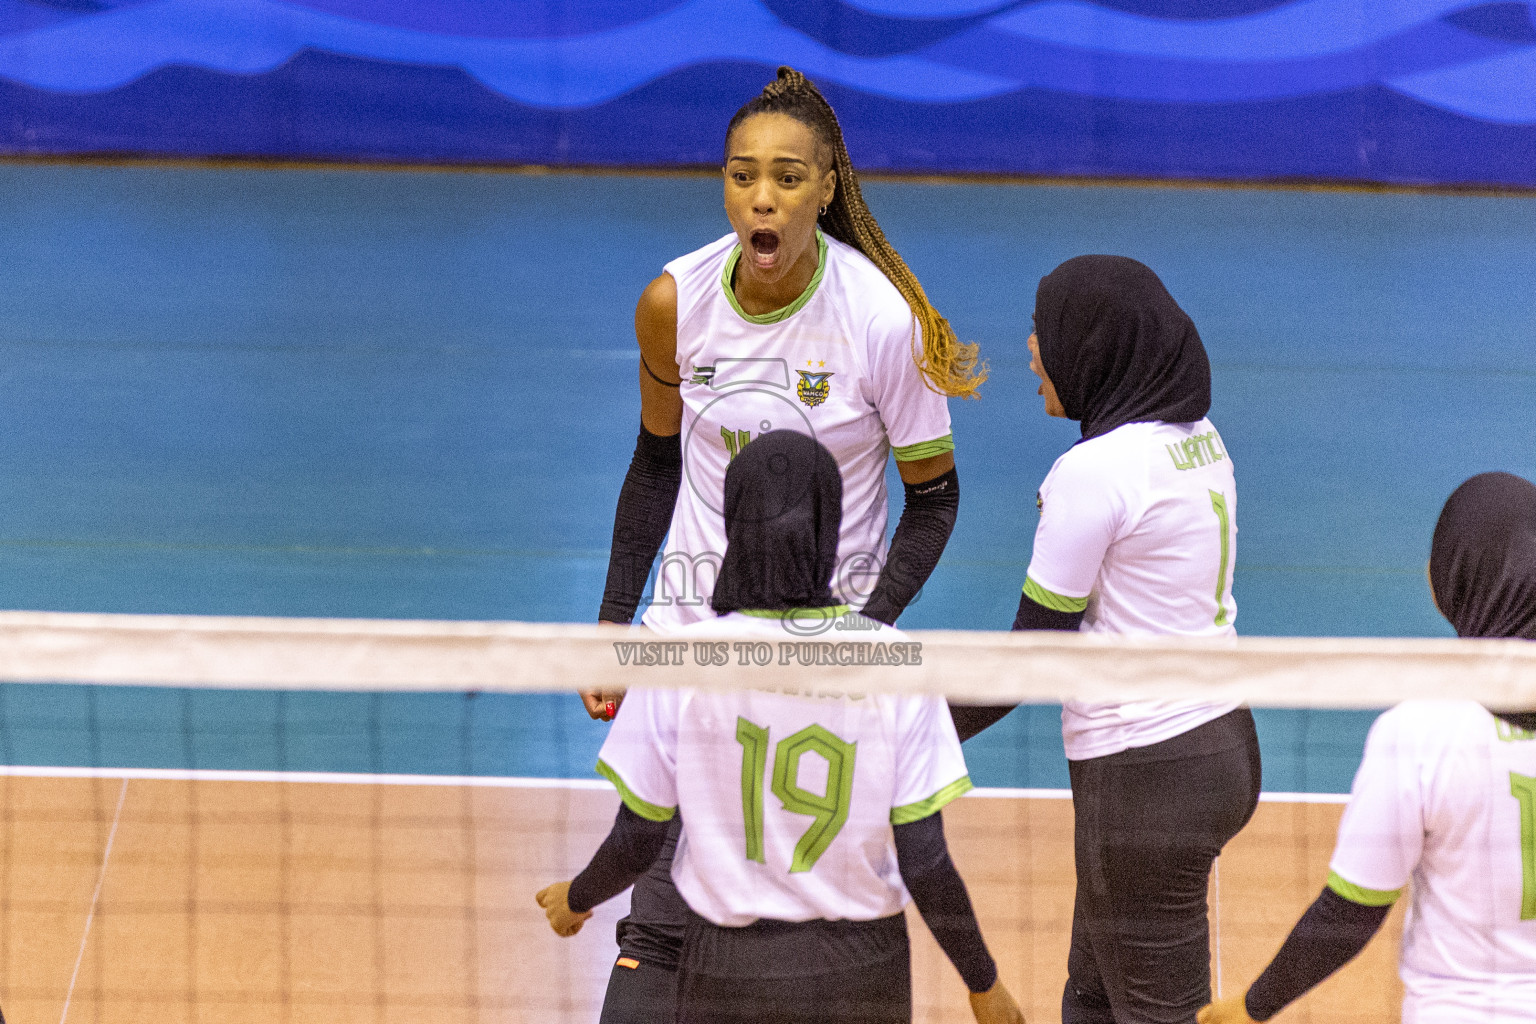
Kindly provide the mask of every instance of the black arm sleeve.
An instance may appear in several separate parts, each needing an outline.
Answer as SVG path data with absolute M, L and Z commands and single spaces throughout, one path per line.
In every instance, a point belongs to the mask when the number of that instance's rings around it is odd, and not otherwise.
M 1025 594 L 1021 594 L 1019 607 L 1012 627 L 1012 631 L 1035 630 L 1049 630 L 1078 631 L 1085 612 L 1065 612 L 1053 610 L 1038 603 Z
M 1002 719 L 1018 705 L 1014 704 L 994 705 L 972 705 L 949 703 L 949 710 L 959 738 L 963 742 L 980 733 Z
M 610 833 L 586 866 L 571 883 L 567 898 L 569 908 L 575 913 L 585 913 L 631 886 L 653 863 L 663 847 L 670 822 L 655 822 L 641 817 L 622 804 Z
M 642 424 L 630 466 L 620 493 L 616 510 L 607 579 L 598 618 L 603 621 L 627 624 L 631 622 L 642 596 L 652 564 L 669 528 L 682 479 L 681 435 L 660 436 L 650 433 Z
M 1245 1006 L 1250 1017 L 1257 1021 L 1266 1021 L 1354 958 L 1378 931 L 1388 914 L 1391 906 L 1365 906 L 1346 899 L 1326 888 L 1297 923 L 1273 960 L 1246 993 Z
M 957 520 L 959 503 L 958 476 L 953 468 L 934 479 L 918 484 L 906 484 L 904 505 L 884 566 L 862 614 L 892 626 L 925 584 L 937 565 Z
M 989 991 L 997 980 L 997 968 L 981 935 L 966 887 L 950 857 L 944 835 L 941 812 L 936 813 L 917 821 L 894 826 L 899 872 L 926 925 L 971 992 Z
M 1056 630 L 1075 631 L 1079 628 L 1084 612 L 1061 612 L 1050 609 L 1021 594 L 1019 609 L 1012 627 L 1013 631 L 1028 630 Z M 964 705 L 951 703 L 950 711 L 957 732 L 962 742 L 971 738 L 998 722 L 1017 706 L 1016 704 L 996 705 Z

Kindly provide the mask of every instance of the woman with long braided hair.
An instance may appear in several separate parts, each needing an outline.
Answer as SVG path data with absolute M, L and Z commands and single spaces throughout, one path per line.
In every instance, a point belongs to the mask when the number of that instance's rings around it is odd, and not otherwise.
M 783 428 L 814 437 L 832 453 L 843 479 L 842 510 L 832 591 L 839 604 L 862 610 L 866 620 L 893 625 L 932 573 L 956 521 L 959 497 L 946 397 L 972 395 L 986 376 L 974 345 L 963 345 L 886 238 L 862 198 L 835 113 L 813 84 L 793 68 L 780 68 L 777 79 L 736 113 L 725 132 L 724 193 L 731 233 L 668 264 L 642 295 L 636 313 L 642 427 L 620 496 L 600 621 L 628 625 L 635 615 L 658 551 L 666 543 L 644 625 L 665 634 L 714 616 L 710 603 L 726 543 L 723 500 L 726 466 L 754 437 Z M 605 1000 L 602 1024 L 646 1024 L 673 1019 L 678 957 L 690 911 L 672 883 L 672 854 L 687 832 L 675 818 L 665 848 L 634 887 L 630 915 L 619 925 L 620 952 Z M 904 485 L 906 503 L 887 552 L 885 466 L 893 454 Z M 582 696 L 593 718 L 612 719 L 623 694 L 587 691 Z M 786 617 L 783 627 L 803 637 L 809 626 Z

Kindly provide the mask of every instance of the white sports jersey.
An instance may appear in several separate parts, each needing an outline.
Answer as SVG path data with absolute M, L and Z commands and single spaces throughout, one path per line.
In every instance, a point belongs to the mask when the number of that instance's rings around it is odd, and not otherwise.
M 915 460 L 953 449 L 946 398 L 930 389 L 912 359 L 914 321 L 910 307 L 880 270 L 855 249 L 817 233 L 824 248 L 816 278 L 796 302 L 774 313 L 755 317 L 741 312 L 728 281 L 740 252 L 734 233 L 665 266 L 678 293 L 677 364 L 681 380 L 684 476 L 645 625 L 664 631 L 712 616 L 708 603 L 726 542 L 722 511 L 725 470 L 732 456 L 753 437 L 773 429 L 791 429 L 817 438 L 835 457 L 843 480 L 843 514 L 833 589 L 840 599 L 859 608 L 872 590 L 884 561 L 887 514 L 885 465 L 894 445 L 898 460 Z
M 1024 592 L 1044 606 L 1061 611 L 1084 611 L 1083 632 L 1233 636 L 1236 607 L 1232 594 L 1236 531 L 1236 490 L 1232 462 L 1210 420 L 1186 424 L 1132 422 L 1072 447 L 1057 460 L 1038 493 L 1041 513 Z M 1165 741 L 1237 708 L 1235 703 L 1150 700 L 1127 702 L 1068 701 L 1062 714 L 1066 756 L 1077 761 Z
M 1509 726 L 1472 701 L 1412 700 L 1381 715 L 1372 728 L 1342 821 L 1330 869 L 1329 887 L 1350 900 L 1377 906 L 1391 902 L 1411 878 L 1412 895 L 1404 929 L 1400 971 L 1405 985 L 1403 1024 L 1482 1024 L 1493 1021 L 1536 1021 L 1536 736 Z
M 671 871 L 678 890 L 696 913 L 720 926 L 744 926 L 760 918 L 790 921 L 825 919 L 871 920 L 900 913 L 909 899 L 898 872 L 892 826 L 928 816 L 971 788 L 958 738 L 943 698 L 790 693 L 767 691 L 711 692 L 630 689 L 601 752 L 598 770 L 614 782 L 629 809 L 652 820 L 667 820 L 680 808 L 685 823 Z M 736 613 L 681 629 L 675 637 L 705 644 L 711 636 L 761 635 L 767 643 L 808 642 L 776 621 Z M 857 633 L 828 633 L 811 641 L 907 644 L 900 631 L 861 618 Z

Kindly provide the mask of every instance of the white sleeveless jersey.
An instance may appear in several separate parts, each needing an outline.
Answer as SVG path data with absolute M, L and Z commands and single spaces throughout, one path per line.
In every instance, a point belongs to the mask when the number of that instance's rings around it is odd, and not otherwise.
M 939 697 L 841 694 L 827 690 L 812 695 L 760 690 L 715 693 L 642 687 L 629 690 L 600 754 L 598 771 L 613 782 L 630 810 L 651 820 L 668 820 L 680 810 L 684 824 L 671 871 L 678 890 L 695 913 L 718 925 L 737 928 L 759 920 L 872 920 L 900 913 L 909 898 L 899 875 L 892 826 L 926 818 L 972 787 L 946 701 Z M 733 666 L 738 663 L 737 637 L 759 635 L 778 660 L 779 645 L 786 642 L 810 659 L 805 644 L 882 646 L 880 656 L 913 646 L 898 630 L 855 615 L 842 618 L 835 629 L 809 639 L 778 621 L 736 613 L 696 623 L 672 635 L 692 648 L 717 643 Z M 906 654 L 899 654 L 890 671 L 901 672 Z
M 740 310 L 728 281 L 740 250 L 734 233 L 665 266 L 678 294 L 677 365 L 681 380 L 684 477 L 644 624 L 664 632 L 713 615 L 708 603 L 726 543 L 722 509 L 725 470 L 732 456 L 754 437 L 773 429 L 791 429 L 817 438 L 836 459 L 843 481 L 843 513 L 833 591 L 842 601 L 861 608 L 873 588 L 884 561 L 887 514 L 885 467 L 892 448 L 900 461 L 925 458 L 953 449 L 946 398 L 930 389 L 912 359 L 914 320 L 910 307 L 881 271 L 857 250 L 817 232 L 823 250 L 816 278 L 796 302 L 774 313 L 752 318 Z
M 1387 905 L 1409 884 L 1411 899 L 1403 933 L 1400 972 L 1405 985 L 1403 1024 L 1481 1024 L 1493 1021 L 1536 1021 L 1536 736 L 1505 724 L 1473 701 L 1412 699 L 1383 714 L 1372 727 L 1343 818 L 1330 867 L 1329 887 L 1345 898 L 1370 905 Z
M 1214 637 L 1233 635 L 1237 609 L 1232 594 L 1236 546 L 1236 489 L 1233 463 L 1209 419 L 1193 423 L 1136 422 L 1076 444 L 1059 458 L 1039 490 L 1040 518 L 1024 589 L 1039 604 L 1062 611 L 1084 611 L 1082 631 L 1122 634 L 1167 634 Z M 1062 715 L 1066 755 L 1075 760 L 1102 756 L 1167 740 L 1237 708 L 1237 703 L 1143 700 L 1126 702 L 1067 701 Z

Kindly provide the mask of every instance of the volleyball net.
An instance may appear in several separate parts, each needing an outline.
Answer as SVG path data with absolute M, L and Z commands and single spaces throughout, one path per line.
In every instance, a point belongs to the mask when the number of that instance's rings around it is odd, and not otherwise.
M 681 641 L 614 627 L 506 623 L 131 616 L 0 612 L 0 1003 L 8 1021 L 594 1021 L 615 953 L 612 925 L 626 910 L 620 898 L 570 941 L 550 933 L 532 894 L 578 871 L 607 832 L 618 798 L 591 770 L 607 726 L 588 720 L 574 691 L 654 686 L 944 694 L 952 700 L 1026 705 L 966 748 L 979 789 L 945 811 L 951 845 L 1003 974 L 1032 1021 L 1054 1019 L 1063 981 L 1073 893 L 1072 815 L 1054 705 L 1066 699 L 1202 698 L 1244 700 L 1259 710 L 1268 789 L 1270 766 L 1332 760 L 1333 784 L 1272 793 L 1222 858 L 1211 905 L 1217 976 L 1230 985 L 1252 979 L 1321 886 L 1359 736 L 1326 751 L 1304 729 L 1411 697 L 1467 697 L 1498 708 L 1536 707 L 1536 645 L 1515 641 L 1248 638 L 1206 642 L 1051 634 L 912 632 L 898 642 L 848 630 L 848 620 L 789 622 L 784 639 Z M 1300 1006 L 1328 1004 L 1327 1020 L 1396 1019 L 1395 945 L 1384 939 Z M 916 1020 L 969 1020 L 959 980 L 914 919 Z

